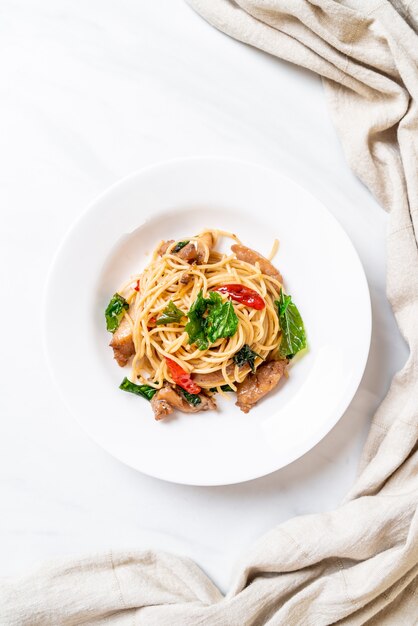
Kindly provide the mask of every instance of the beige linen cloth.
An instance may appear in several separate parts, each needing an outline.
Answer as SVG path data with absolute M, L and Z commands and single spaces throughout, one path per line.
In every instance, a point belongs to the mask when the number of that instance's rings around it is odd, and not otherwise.
M 50 565 L 27 577 L 2 583 L 0 595 L 0 624 L 5 625 L 115 624 L 184 625 L 212 624 L 221 626 L 362 624 L 400 626 L 418 624 L 418 448 L 418 242 L 418 3 L 414 0 L 236 0 L 190 0 L 194 8 L 212 24 L 236 38 L 296 64 L 309 68 L 322 76 L 334 119 L 350 165 L 390 214 L 387 291 L 400 328 L 411 349 L 406 367 L 395 377 L 388 394 L 374 418 L 357 481 L 342 506 L 333 512 L 296 518 L 277 527 L 261 539 L 245 557 L 230 592 L 224 598 L 202 571 L 188 559 L 152 552 L 117 553 Z

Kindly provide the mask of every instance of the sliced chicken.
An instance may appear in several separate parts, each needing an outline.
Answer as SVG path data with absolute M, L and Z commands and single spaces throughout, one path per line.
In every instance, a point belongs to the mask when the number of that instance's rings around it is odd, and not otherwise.
M 227 384 L 227 382 L 224 378 L 221 372 L 213 372 L 201 374 L 197 373 L 192 375 L 193 382 L 204 388 L 209 389 L 214 387 L 221 386 Z M 226 372 L 229 377 L 233 376 L 235 367 L 235 363 L 232 363 L 226 367 Z M 240 372 L 245 374 L 249 372 L 251 368 L 247 365 L 243 365 L 245 366 L 240 367 Z
M 200 373 L 192 374 L 192 379 L 195 383 L 204 388 L 211 388 L 224 385 L 226 382 L 221 372 L 209 372 L 211 373 L 198 374 Z M 233 375 L 235 367 L 233 363 L 227 366 L 226 371 L 229 376 Z
M 173 243 L 174 243 L 174 240 L 167 240 L 169 241 L 164 241 L 161 245 L 158 251 L 158 253 L 161 257 L 162 256 L 166 253 L 169 246 Z
M 270 261 L 257 252 L 245 246 L 237 244 L 231 245 L 231 250 L 235 253 L 238 259 L 253 265 L 258 261 L 259 265 L 261 272 L 276 279 L 281 283 L 284 281 L 281 274 L 273 265 Z
M 258 401 L 271 391 L 278 384 L 284 373 L 288 364 L 288 360 L 281 360 L 277 361 L 270 361 L 259 366 L 255 373 L 251 373 L 245 378 L 243 382 L 237 385 L 237 400 L 236 404 L 244 413 L 248 413 Z
M 207 232 L 198 238 L 197 243 L 197 257 L 196 259 L 198 264 L 203 264 L 205 261 L 205 248 L 203 244 L 207 246 L 210 252 L 214 244 L 214 238 L 211 232 Z
M 131 326 L 127 318 L 124 316 L 119 326 L 115 332 L 109 345 L 113 348 L 115 358 L 119 366 L 124 367 L 129 361 L 130 357 L 134 355 L 135 351 L 134 343 L 133 342 Z M 130 308 L 129 313 L 132 319 L 132 312 Z
M 186 285 L 190 282 L 191 278 L 191 275 L 187 273 L 184 273 L 180 279 L 180 281 L 179 282 L 184 285 Z
M 186 413 L 195 413 L 209 410 L 216 409 L 216 401 L 204 394 L 198 394 L 201 401 L 198 405 L 194 406 L 190 404 L 172 387 L 168 384 L 165 384 L 152 398 L 151 403 L 154 413 L 155 419 L 159 420 L 170 414 L 175 410 L 179 410 Z
M 171 252 L 183 260 L 188 262 L 192 262 L 196 260 L 198 252 L 196 247 L 194 243 L 190 242 L 187 244 L 176 253 Z M 158 251 L 159 256 L 163 256 L 167 251 L 167 250 L 172 243 L 174 243 L 174 240 L 169 240 L 162 243 Z
M 185 261 L 190 263 L 191 262 L 195 261 L 197 257 L 197 249 L 194 243 L 190 242 L 185 246 L 177 253 L 176 253 L 178 257 Z
M 190 242 L 183 247 L 178 252 L 174 253 L 181 259 L 187 262 L 191 263 L 196 261 L 197 263 L 202 264 L 205 260 L 205 249 L 204 244 L 208 247 L 210 251 L 214 244 L 214 237 L 210 232 L 206 232 L 200 237 L 198 237 L 196 242 Z M 159 249 L 158 254 L 161 256 L 166 253 L 168 248 L 175 240 L 168 240 L 170 241 L 163 242 Z

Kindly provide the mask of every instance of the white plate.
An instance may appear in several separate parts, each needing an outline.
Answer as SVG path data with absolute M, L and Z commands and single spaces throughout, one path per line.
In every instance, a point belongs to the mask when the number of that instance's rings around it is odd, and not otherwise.
M 370 296 L 362 265 L 346 233 L 323 205 L 298 185 L 276 172 L 241 161 L 208 158 L 167 162 L 139 172 L 114 185 L 94 201 L 69 232 L 59 250 L 51 270 L 45 298 L 45 337 L 51 372 L 71 412 L 97 443 L 123 462 L 147 474 L 174 482 L 198 485 L 214 485 L 236 483 L 265 475 L 297 459 L 322 439 L 343 414 L 358 387 L 367 359 L 371 334 Z M 129 368 L 119 369 L 108 346 L 110 336 L 105 330 L 104 309 L 118 285 L 145 265 L 157 241 L 163 238 L 180 239 L 207 226 L 236 232 L 244 243 L 267 255 L 276 236 L 280 241 L 280 250 L 274 262 L 283 274 L 287 291 L 292 295 L 305 321 L 310 351 L 291 365 L 289 379 L 245 416 L 235 405 L 232 393 L 230 402 L 222 401 L 219 411 L 192 415 L 180 414 L 165 422 L 154 421 L 149 403 L 117 388 Z

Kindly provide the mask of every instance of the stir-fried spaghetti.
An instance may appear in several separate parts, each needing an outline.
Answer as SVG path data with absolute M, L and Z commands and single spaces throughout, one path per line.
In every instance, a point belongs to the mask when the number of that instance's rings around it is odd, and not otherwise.
M 234 253 L 222 254 L 211 249 L 204 243 L 204 258 L 202 263 L 192 265 L 171 253 L 177 242 L 172 242 L 163 256 L 159 254 L 161 243 L 156 248 L 149 264 L 142 273 L 135 276 L 118 291 L 131 306 L 126 315 L 131 325 L 135 352 L 132 364 L 132 380 L 137 380 L 159 389 L 165 380 L 172 380 L 167 366 L 166 357 L 178 362 L 187 371 L 195 374 L 222 373 L 223 384 L 229 384 L 233 390 L 236 382 L 241 382 L 250 369 L 234 366 L 233 357 L 244 345 L 250 345 L 257 354 L 256 365 L 276 350 L 280 342 L 279 322 L 274 301 L 278 299 L 282 285 L 276 278 L 263 274 L 260 268 L 238 259 Z M 239 320 L 238 330 L 233 336 L 218 339 L 205 350 L 200 350 L 193 344 L 189 344 L 189 337 L 185 329 L 188 312 L 201 290 L 205 299 L 209 291 L 228 283 L 239 283 L 259 293 L 267 305 L 261 310 L 246 307 L 242 302 L 233 305 Z M 155 325 L 158 319 L 171 300 L 185 315 L 179 324 Z M 220 236 L 230 237 L 235 243 L 240 243 L 235 235 L 221 231 L 210 231 L 214 238 L 214 248 Z M 208 231 L 203 231 L 198 237 L 189 239 L 191 243 L 197 242 Z M 205 387 L 204 383 L 199 379 L 200 386 Z M 139 280 L 139 292 L 135 289 Z M 214 387 L 209 381 L 206 387 Z
M 122 382 L 121 389 L 140 395 L 151 401 L 156 419 L 160 419 L 176 408 L 184 412 L 196 412 L 217 407 L 211 392 L 237 391 L 237 405 L 246 413 L 276 385 L 285 373 L 289 360 L 307 345 L 302 319 L 290 296 L 284 294 L 281 274 L 270 261 L 279 247 L 276 240 L 268 258 L 242 244 L 235 234 L 219 230 L 205 230 L 197 235 L 181 241 L 163 241 L 158 244 L 147 267 L 139 274 L 131 277 L 112 298 L 106 310 L 107 329 L 114 334 L 111 343 L 117 363 L 123 367 L 131 360 L 132 374 Z M 222 253 L 215 248 L 221 236 L 233 240 L 230 253 Z

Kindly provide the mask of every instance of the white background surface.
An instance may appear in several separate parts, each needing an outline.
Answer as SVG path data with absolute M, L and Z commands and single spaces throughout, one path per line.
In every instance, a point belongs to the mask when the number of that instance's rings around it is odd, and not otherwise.
M 48 0 L 2 1 L 0 31 L 0 319 L 2 331 L 0 370 L 0 475 L 2 512 L 0 516 L 0 575 L 20 573 L 50 557 L 72 555 L 111 548 L 158 548 L 191 556 L 226 591 L 238 559 L 263 532 L 291 516 L 331 509 L 341 501 L 353 480 L 371 415 L 386 392 L 393 373 L 403 364 L 407 354 L 384 293 L 386 215 L 348 168 L 330 120 L 320 79 L 232 40 L 207 25 L 181 0 L 88 0 L 84 2 Z M 58 244 L 71 223 L 98 193 L 122 176 L 159 160 L 194 155 L 235 156 L 277 168 L 302 184 L 324 202 L 348 232 L 364 263 L 371 291 L 374 327 L 370 357 L 363 381 L 348 411 L 329 435 L 315 449 L 286 468 L 256 481 L 235 486 L 207 488 L 179 486 L 146 477 L 120 464 L 94 445 L 67 413 L 47 374 L 40 333 L 41 300 L 46 273 Z M 318 278 L 318 306 L 333 294 L 323 294 Z M 63 328 L 63 332 L 77 332 L 76 328 Z

